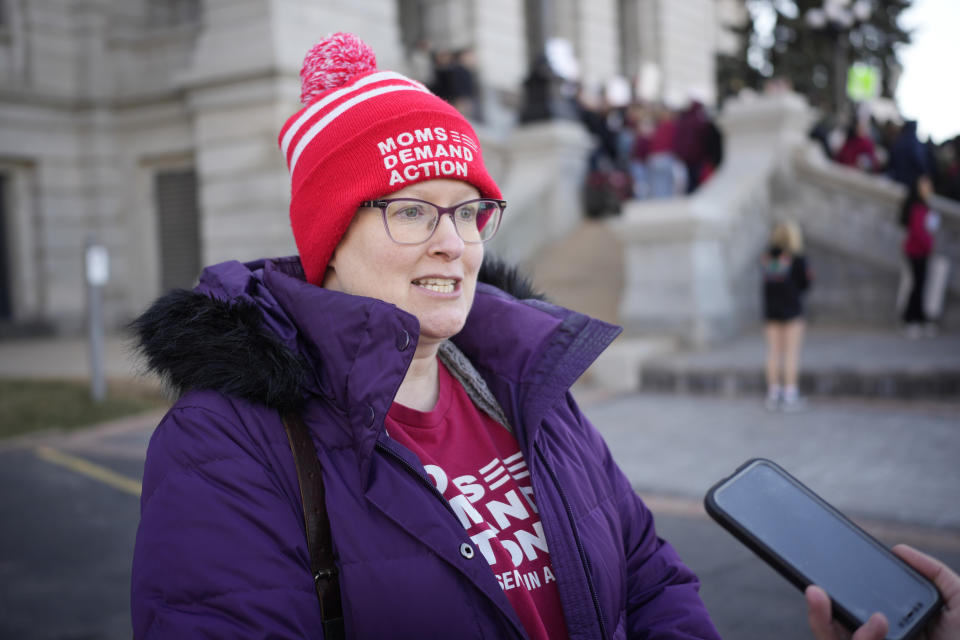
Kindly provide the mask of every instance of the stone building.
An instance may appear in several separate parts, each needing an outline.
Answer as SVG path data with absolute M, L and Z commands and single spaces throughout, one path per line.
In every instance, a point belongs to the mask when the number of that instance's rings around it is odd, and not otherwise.
M 588 140 L 577 123 L 526 125 L 517 121 L 529 62 L 546 38 L 564 38 L 573 46 L 585 84 L 596 86 L 614 76 L 654 72 L 656 92 L 678 94 L 695 90 L 710 101 L 713 95 L 713 44 L 716 38 L 715 0 L 355 0 L 0 0 L 0 336 L 40 328 L 76 333 L 84 324 L 86 297 L 83 258 L 86 244 L 97 243 L 109 250 L 110 278 L 104 290 L 106 317 L 114 327 L 132 317 L 159 293 L 174 286 L 189 286 L 203 264 L 232 258 L 247 259 L 295 252 L 287 222 L 288 178 L 275 138 L 284 120 L 298 108 L 298 72 L 304 53 L 316 40 L 335 31 L 354 31 L 374 47 L 381 67 L 414 72 L 416 42 L 427 39 L 434 47 L 473 48 L 486 119 L 477 129 L 489 150 L 491 168 L 511 201 L 516 231 L 535 228 L 522 205 L 553 197 L 552 209 L 570 209 L 552 229 L 559 235 L 579 216 L 576 198 L 557 196 L 557 183 L 577 185 Z M 505 251 L 520 256 L 550 235 L 532 234 Z

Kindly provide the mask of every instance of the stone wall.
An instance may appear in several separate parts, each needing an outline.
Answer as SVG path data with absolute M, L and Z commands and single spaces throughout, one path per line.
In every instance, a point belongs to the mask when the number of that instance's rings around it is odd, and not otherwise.
M 561 120 L 533 124 L 519 128 L 505 141 L 481 140 L 484 146 L 484 158 L 508 202 L 501 228 L 488 250 L 516 265 L 527 261 L 546 245 L 559 241 L 572 231 L 582 218 L 581 190 L 586 174 L 587 157 L 593 143 L 581 123 Z
M 81 329 L 85 304 L 82 259 L 85 243 L 93 238 L 110 250 L 112 278 L 105 291 L 106 317 L 112 325 L 130 315 L 131 292 L 141 291 L 152 275 L 143 260 L 154 255 L 155 229 L 139 214 L 151 187 L 143 168 L 153 163 L 191 163 L 193 144 L 187 110 L 178 95 L 177 73 L 187 68 L 199 28 L 197 23 L 152 25 L 142 4 L 39 2 L 5 4 L 11 11 L 0 54 L 0 166 L 11 185 L 5 209 L 13 237 L 11 283 L 15 323 L 46 323 L 68 333 Z

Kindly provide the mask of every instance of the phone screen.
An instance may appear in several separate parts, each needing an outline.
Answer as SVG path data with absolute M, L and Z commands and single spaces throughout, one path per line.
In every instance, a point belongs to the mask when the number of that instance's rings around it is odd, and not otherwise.
M 745 465 L 734 476 L 712 488 L 707 510 L 719 511 L 721 516 L 755 539 L 763 556 L 792 569 L 792 580 L 806 584 L 819 584 L 854 622 L 862 623 L 875 611 L 883 612 L 890 625 L 889 638 L 907 637 L 910 629 L 938 602 L 938 594 L 931 584 L 900 561 L 887 549 L 772 462 L 758 459 Z

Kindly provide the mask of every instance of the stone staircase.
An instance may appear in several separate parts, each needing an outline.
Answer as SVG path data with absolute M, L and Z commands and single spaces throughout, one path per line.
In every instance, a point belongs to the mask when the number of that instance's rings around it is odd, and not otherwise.
M 811 324 L 808 329 L 801 355 L 800 387 L 803 394 L 820 397 L 877 398 L 950 402 L 960 407 L 960 335 L 942 335 L 920 340 L 908 340 L 894 329 L 834 327 Z M 654 392 L 761 397 L 765 391 L 764 368 L 764 344 L 761 331 L 755 329 L 730 342 L 695 351 L 675 351 L 640 362 L 637 389 Z
M 614 227 L 605 220 L 584 219 L 575 229 L 560 241 L 542 249 L 523 266 L 532 276 L 535 286 L 546 294 L 550 301 L 613 324 L 620 325 L 619 310 L 624 284 L 624 259 L 622 243 Z M 673 337 L 648 334 L 630 336 L 621 334 L 578 383 L 581 390 L 596 390 L 606 392 L 636 391 L 640 385 L 640 363 L 672 353 L 676 348 L 676 341 Z
M 886 398 L 960 403 L 960 336 L 950 332 L 918 341 L 908 341 L 894 327 L 832 326 L 813 319 L 810 324 L 802 356 L 800 384 L 803 393 L 816 397 Z M 698 348 L 682 347 L 672 336 L 649 334 L 622 334 L 578 382 L 578 393 L 591 392 L 613 393 L 648 392 L 759 397 L 764 393 L 764 345 L 761 331 L 756 325 L 732 340 Z M 532 276 L 534 283 L 551 301 L 619 325 L 619 305 L 624 285 L 623 246 L 612 220 L 586 220 L 559 242 L 541 249 L 524 267 Z
M 555 302 L 622 326 L 627 329 L 584 377 L 586 381 L 621 393 L 643 390 L 754 395 L 762 393 L 764 361 L 757 262 L 774 220 L 794 217 L 805 231 L 815 282 L 807 301 L 810 334 L 804 353 L 801 384 L 805 392 L 816 395 L 944 399 L 960 397 L 960 278 L 948 279 L 945 310 L 939 319 L 944 334 L 932 339 L 909 342 L 897 332 L 896 304 L 902 231 L 896 220 L 904 189 L 879 177 L 836 165 L 820 155 L 806 135 L 813 112 L 801 97 L 791 94 L 743 96 L 726 104 L 719 120 L 725 136 L 725 161 L 710 181 L 689 197 L 627 202 L 620 216 L 562 224 L 567 214 L 555 221 L 533 216 L 522 226 L 527 209 L 520 206 L 516 233 L 506 235 L 529 252 L 520 258 L 536 283 Z M 937 235 L 937 252 L 960 266 L 960 203 L 935 198 L 933 205 L 943 216 Z M 563 181 L 566 207 L 572 206 L 570 183 Z

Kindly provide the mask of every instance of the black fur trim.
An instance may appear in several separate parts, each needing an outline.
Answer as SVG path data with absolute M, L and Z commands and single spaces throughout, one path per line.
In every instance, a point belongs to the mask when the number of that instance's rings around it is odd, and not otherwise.
M 255 304 L 243 301 L 224 302 L 202 294 L 180 289 L 172 291 L 160 298 L 143 314 L 129 325 L 148 364 L 177 394 L 193 389 L 199 390 L 208 389 L 260 403 L 285 411 L 296 409 L 302 402 L 302 391 L 308 372 L 306 364 L 293 352 L 279 341 L 264 327 L 261 313 Z
M 519 299 L 534 299 L 547 301 L 546 295 L 535 289 L 530 279 L 523 274 L 516 266 L 510 265 L 498 258 L 488 254 L 484 259 L 480 269 L 478 277 L 479 281 L 496 287 Z
M 164 383 L 178 395 L 190 390 L 213 390 L 285 411 L 295 410 L 302 404 L 304 385 L 311 373 L 307 364 L 263 326 L 263 317 L 259 308 L 252 302 L 219 300 L 200 293 L 178 288 L 161 297 L 129 325 L 138 349 L 144 357 L 148 368 L 160 376 Z M 546 299 L 519 270 L 494 257 L 489 257 L 483 261 L 478 280 L 501 289 L 519 299 Z

